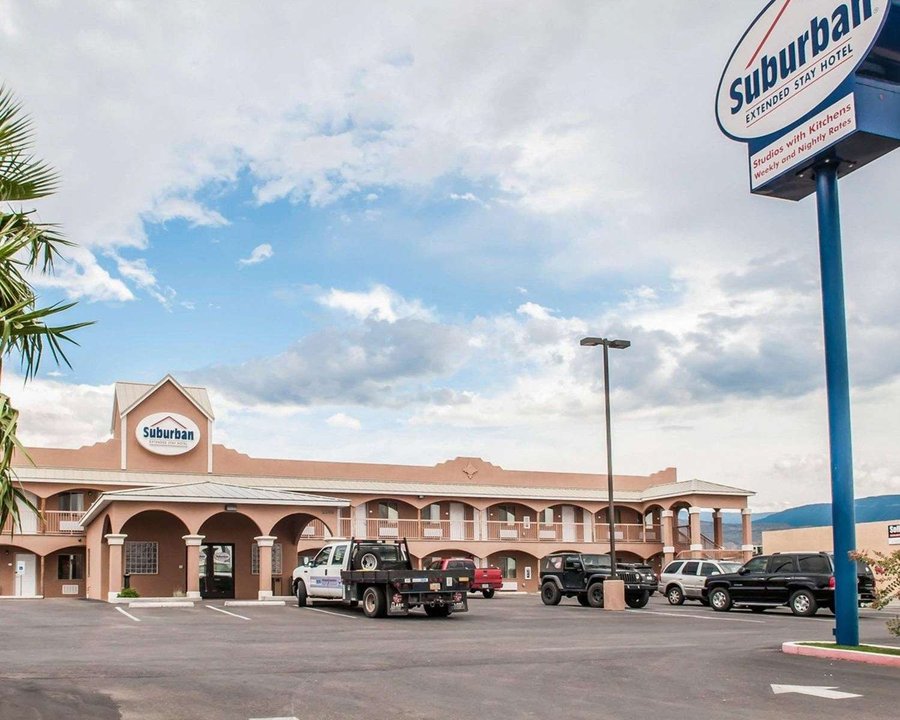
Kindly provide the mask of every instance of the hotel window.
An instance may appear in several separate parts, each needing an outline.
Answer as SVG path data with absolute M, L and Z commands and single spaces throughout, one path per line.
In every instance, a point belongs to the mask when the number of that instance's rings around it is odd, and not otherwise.
M 378 515 L 380 519 L 393 520 L 398 520 L 399 518 L 398 504 L 394 501 L 382 501 L 378 503 Z
M 60 554 L 58 557 L 58 580 L 84 580 L 84 556 L 80 554 Z
M 283 561 L 282 560 L 282 545 L 279 543 L 274 543 L 272 547 L 272 575 L 277 576 L 282 574 Z M 259 546 L 255 543 L 251 545 L 251 575 L 259 575 Z
M 514 507 L 510 505 L 498 505 L 496 511 L 498 520 L 502 522 L 513 523 L 516 519 Z
M 503 556 L 498 559 L 498 565 L 501 571 L 502 577 L 505 579 L 515 579 L 517 570 L 517 563 L 515 558 L 507 556 Z
M 440 511 L 440 504 L 435 503 L 424 508 L 423 513 L 423 519 L 433 522 L 439 522 L 441 518 Z
M 541 522 L 546 525 L 552 525 L 554 522 L 554 512 L 552 508 L 547 508 L 542 512 L 541 517 Z
M 145 541 L 125 541 L 125 573 L 135 575 L 153 575 L 158 574 L 158 543 Z
M 59 511 L 84 512 L 84 502 L 85 496 L 83 492 L 64 492 L 59 495 Z

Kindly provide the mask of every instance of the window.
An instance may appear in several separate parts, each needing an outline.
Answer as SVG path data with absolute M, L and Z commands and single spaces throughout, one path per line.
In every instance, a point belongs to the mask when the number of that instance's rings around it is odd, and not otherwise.
M 765 572 L 768 557 L 764 556 L 757 556 L 744 564 L 743 569 L 747 572 Z
M 158 573 L 158 543 L 145 541 L 125 541 L 125 573 L 135 575 L 154 575 Z
M 440 560 L 435 560 L 430 563 L 426 569 L 431 570 L 439 570 L 441 569 L 442 561 Z
M 790 573 L 794 572 L 794 558 L 791 556 L 773 556 L 772 561 L 770 572 L 775 573 Z
M 324 565 L 328 563 L 329 557 L 331 553 L 332 548 L 333 547 L 329 546 L 324 548 L 317 554 L 313 560 L 312 565 Z
M 505 556 L 499 558 L 498 565 L 501 571 L 501 574 L 504 579 L 515 579 L 517 568 L 516 558 Z
M 817 555 L 812 556 L 803 556 L 799 558 L 799 567 L 800 571 L 804 572 L 822 574 L 831 574 L 831 568 L 828 560 L 825 556 Z
M 341 566 L 343 563 L 347 548 L 347 545 L 341 545 L 336 548 L 330 563 L 332 565 Z
M 700 573 L 701 576 L 707 577 L 715 575 L 720 574 L 718 568 L 712 563 L 702 563 Z
M 65 511 L 84 512 L 84 492 L 64 492 L 59 495 L 59 511 Z
M 498 505 L 496 511 L 498 520 L 509 523 L 514 523 L 516 519 L 514 506 L 506 505 Z
M 423 519 L 433 522 L 437 522 L 440 521 L 440 505 L 436 503 L 430 505 L 423 509 Z
M 550 525 L 554 523 L 554 512 L 552 508 L 546 508 L 542 513 L 541 518 L 541 522 L 546 525 Z
M 676 561 L 669 564 L 663 571 L 664 574 L 672 574 L 677 573 L 684 563 L 684 561 Z
M 84 556 L 77 554 L 60 554 L 58 557 L 58 580 L 84 580 Z
M 281 575 L 283 565 L 282 556 L 282 545 L 279 543 L 274 543 L 272 547 L 272 575 Z M 255 542 L 251 546 L 251 574 L 255 575 L 259 575 L 259 547 Z
M 380 519 L 393 520 L 399 519 L 398 505 L 396 501 L 380 501 L 378 504 L 378 514 Z
M 682 574 L 687 575 L 696 575 L 700 563 L 695 561 L 693 562 L 687 562 L 682 570 Z

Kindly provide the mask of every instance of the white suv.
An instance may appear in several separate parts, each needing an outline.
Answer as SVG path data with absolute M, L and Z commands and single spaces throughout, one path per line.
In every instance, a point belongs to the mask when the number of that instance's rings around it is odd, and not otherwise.
M 660 573 L 659 589 L 672 605 L 681 605 L 687 599 L 703 602 L 701 592 L 708 577 L 716 575 L 736 572 L 742 562 L 704 559 L 685 559 L 672 561 Z

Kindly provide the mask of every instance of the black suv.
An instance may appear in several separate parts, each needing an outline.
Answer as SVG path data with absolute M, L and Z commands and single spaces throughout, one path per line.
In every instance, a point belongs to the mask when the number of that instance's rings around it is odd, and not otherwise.
M 659 582 L 658 577 L 652 566 L 641 563 L 623 563 L 619 562 L 616 567 L 620 572 L 624 570 L 637 572 L 641 577 L 646 587 L 649 591 L 651 596 L 659 589 Z
M 788 605 L 796 616 L 813 616 L 821 606 L 834 611 L 834 579 L 832 554 L 823 552 L 794 552 L 755 556 L 735 572 L 708 577 L 701 598 L 718 611 L 728 611 L 735 605 L 746 606 L 755 612 L 763 612 L 766 608 Z M 874 577 L 870 568 L 858 561 L 858 594 L 860 603 L 874 601 Z
M 603 582 L 611 576 L 611 561 L 609 555 L 563 552 L 550 554 L 541 559 L 540 564 L 541 597 L 545 605 L 558 605 L 562 597 L 576 597 L 581 605 L 602 609 L 604 602 Z M 644 581 L 640 573 L 633 569 L 618 569 L 617 577 L 625 582 L 625 601 L 631 608 L 641 608 L 646 605 L 651 594 L 651 586 Z

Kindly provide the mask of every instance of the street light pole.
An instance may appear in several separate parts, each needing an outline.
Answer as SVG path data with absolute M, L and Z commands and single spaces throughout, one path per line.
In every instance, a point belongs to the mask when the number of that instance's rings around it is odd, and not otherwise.
M 580 341 L 581 346 L 603 346 L 603 367 L 605 406 L 606 430 L 607 462 L 608 518 L 608 528 L 610 549 L 611 575 L 610 579 L 614 580 L 618 579 L 615 540 L 615 506 L 613 482 L 611 425 L 608 349 L 627 349 L 631 343 L 626 340 L 610 340 L 605 338 L 587 337 Z

